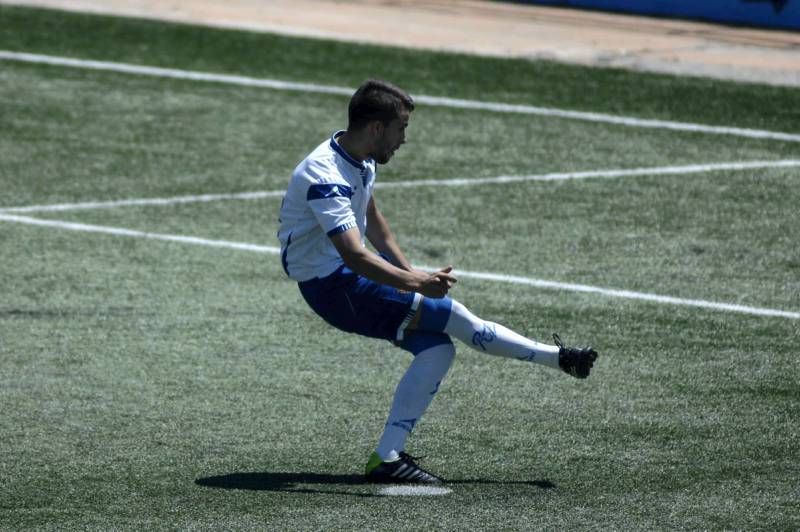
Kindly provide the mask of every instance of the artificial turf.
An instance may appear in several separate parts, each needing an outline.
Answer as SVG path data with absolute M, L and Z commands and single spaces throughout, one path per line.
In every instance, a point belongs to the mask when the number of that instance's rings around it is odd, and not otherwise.
M 453 370 L 411 440 L 411 452 L 428 456 L 422 463 L 451 481 L 451 494 L 438 497 L 386 497 L 359 476 L 381 430 L 394 388 L 411 356 L 387 344 L 332 331 L 307 308 L 275 255 L 44 228 L 0 220 L 0 528 L 9 529 L 668 529 L 797 529 L 799 377 L 794 364 L 799 333 L 797 319 L 756 316 L 462 278 L 452 294 L 479 314 L 545 341 L 554 330 L 571 342 L 594 342 L 602 356 L 591 378 L 584 383 L 537 366 L 483 356 L 460 345 Z M 413 262 L 798 311 L 800 267 L 797 168 L 446 188 L 379 189 L 376 196 Z M 280 189 L 297 161 L 343 123 L 347 98 L 273 91 L 0 62 L 1 206 Z M 0 6 L 0 48 L 351 86 L 372 75 L 385 76 L 415 92 L 798 132 L 798 90 L 531 62 L 439 54 Z M 418 106 L 406 144 L 378 177 L 385 182 L 796 157 L 797 144 Z M 279 198 L 39 213 L 34 217 L 275 246 Z

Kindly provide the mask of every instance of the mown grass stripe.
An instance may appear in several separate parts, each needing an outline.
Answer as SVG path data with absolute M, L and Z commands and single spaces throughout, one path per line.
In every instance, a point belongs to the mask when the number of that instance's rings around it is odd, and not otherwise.
M 433 106 L 519 114 L 526 114 L 604 123 L 626 126 L 734 136 L 759 139 L 768 139 L 800 143 L 800 134 L 724 126 L 718 126 L 663 120 L 646 119 L 605 114 L 526 105 L 461 99 L 424 95 L 414 95 L 418 103 Z M 0 59 L 4 60 L 150 76 L 186 80 L 221 83 L 243 86 L 302 92 L 351 96 L 355 89 L 345 87 L 260 78 L 121 63 L 70 58 L 65 57 L 0 50 Z
M 712 310 L 760 316 L 800 319 L 800 312 L 798 312 L 700 300 L 687 299 L 654 294 L 568 283 L 486 272 L 475 272 L 459 270 L 454 273 L 460 277 L 531 286 L 539 288 L 596 294 L 609 297 L 645 301 L 653 303 L 694 307 Z M 0 214 L 0 221 L 75 231 L 130 237 L 220 248 L 232 249 L 262 253 L 279 254 L 281 249 L 276 247 L 187 236 L 146 232 L 122 228 L 84 224 L 58 220 L 50 220 L 7 214 Z M 433 271 L 437 268 L 419 265 L 414 267 L 424 270 Z
M 410 188 L 424 186 L 468 186 L 513 183 L 533 181 L 555 181 L 598 178 L 608 178 L 665 175 L 679 175 L 721 171 L 738 171 L 755 169 L 800 167 L 800 160 L 779 160 L 777 161 L 753 161 L 645 168 L 604 170 L 554 173 L 522 176 L 500 176 L 488 178 L 472 178 L 413 180 L 375 183 L 377 188 Z M 283 196 L 285 190 L 278 190 L 220 194 L 187 195 L 168 198 L 142 198 L 115 200 L 100 202 L 85 202 L 0 208 L 0 212 L 16 213 L 55 212 L 62 211 L 113 208 L 131 206 L 164 206 L 176 204 L 230 200 L 249 200 Z

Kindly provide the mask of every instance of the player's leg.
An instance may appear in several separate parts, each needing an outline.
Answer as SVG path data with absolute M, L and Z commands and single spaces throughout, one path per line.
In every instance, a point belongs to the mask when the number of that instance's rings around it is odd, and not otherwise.
M 441 332 L 407 331 L 407 326 L 417 312 L 422 296 L 397 290 L 388 286 L 377 284 L 346 269 L 326 278 L 300 283 L 301 293 L 314 311 L 328 323 L 343 331 L 388 340 L 413 353 L 415 357 L 397 387 L 385 429 L 375 453 L 370 457 L 366 470 L 368 480 L 378 482 L 441 482 L 440 478 L 420 468 L 405 451 L 405 443 L 411 432 L 422 416 L 436 393 L 453 360 L 455 350 L 449 337 Z
M 441 331 L 459 340 L 473 349 L 493 355 L 537 363 L 556 369 L 560 369 L 578 378 L 586 378 L 598 354 L 590 347 L 565 347 L 556 336 L 556 345 L 545 344 L 525 337 L 497 323 L 479 318 L 459 302 L 446 297 L 442 299 L 424 299 L 416 316 L 410 326 L 420 330 Z
M 397 386 L 383 434 L 374 453 L 370 458 L 366 468 L 367 479 L 371 481 L 384 482 L 419 482 L 430 483 L 441 482 L 440 478 L 420 468 L 405 451 L 406 441 L 434 398 L 455 356 L 455 350 L 449 337 L 445 334 L 420 331 L 408 331 L 400 346 L 414 353 L 415 357 Z

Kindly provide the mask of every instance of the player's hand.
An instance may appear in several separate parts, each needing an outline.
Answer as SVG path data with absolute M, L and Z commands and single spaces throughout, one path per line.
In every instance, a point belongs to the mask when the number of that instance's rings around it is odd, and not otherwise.
M 423 274 L 427 276 L 421 282 L 420 288 L 417 291 L 424 296 L 436 299 L 444 297 L 457 281 L 456 277 L 452 275 L 453 267 L 449 266 L 436 272 L 429 274 Z

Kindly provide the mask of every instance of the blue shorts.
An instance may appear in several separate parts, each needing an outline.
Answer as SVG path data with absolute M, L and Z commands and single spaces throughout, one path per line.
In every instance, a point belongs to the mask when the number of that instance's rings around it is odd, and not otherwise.
M 451 302 L 449 298 L 435 300 L 423 297 L 417 293 L 402 291 L 390 286 L 377 283 L 357 274 L 344 265 L 328 276 L 298 283 L 302 295 L 311 308 L 329 324 L 343 331 L 370 337 L 388 340 L 409 351 L 416 353 L 420 338 L 413 338 L 424 331 L 405 331 L 420 306 L 424 304 L 423 320 L 429 326 L 419 328 L 434 333 L 440 333 L 449 314 Z

